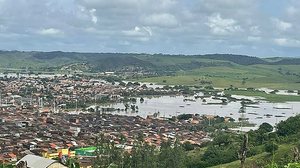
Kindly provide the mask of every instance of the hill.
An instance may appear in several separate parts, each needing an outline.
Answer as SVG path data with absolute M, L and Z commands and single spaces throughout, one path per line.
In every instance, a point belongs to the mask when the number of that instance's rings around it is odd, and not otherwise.
M 66 52 L 57 51 L 49 52 L 40 52 L 0 51 L 0 70 L 4 71 L 15 71 L 19 70 L 55 72 L 72 72 L 76 71 L 91 72 L 98 72 L 113 71 L 122 74 L 129 72 L 127 78 L 144 82 L 153 82 L 161 84 L 180 85 L 200 85 L 209 83 L 216 87 L 229 87 L 232 85 L 236 87 L 266 87 L 276 89 L 295 89 L 300 90 L 300 71 L 299 67 L 300 63 L 300 58 L 283 58 L 279 57 L 273 58 L 261 58 L 243 55 L 221 54 L 193 55 L 180 55 L 124 53 L 88 53 Z
M 35 52 L 7 51 L 0 51 L 0 64 L 1 68 L 22 68 L 26 67 L 36 69 L 44 67 L 55 67 L 75 63 L 88 63 L 92 68 L 95 71 L 118 70 L 127 67 L 134 66 L 154 70 L 189 70 L 202 67 L 221 66 L 231 66 L 235 64 L 242 65 L 253 65 L 257 64 L 276 65 L 300 65 L 300 58 L 282 58 L 272 62 L 256 57 L 242 55 L 222 54 L 192 55 L 175 55 L 153 54 L 118 53 L 88 53 L 66 52 L 57 51 L 49 52 Z

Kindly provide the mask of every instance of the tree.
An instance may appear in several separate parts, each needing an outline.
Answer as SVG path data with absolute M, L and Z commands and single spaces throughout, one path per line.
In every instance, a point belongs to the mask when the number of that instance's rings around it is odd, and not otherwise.
M 66 164 L 68 167 L 69 168 L 80 168 L 80 164 L 79 164 L 78 160 L 77 160 L 73 158 L 69 158 L 66 163 Z
M 132 111 L 135 111 L 136 110 L 136 106 L 134 105 L 132 105 L 130 106 Z
M 129 108 L 129 104 L 126 103 L 124 106 L 125 106 L 125 110 L 126 112 Z
M 258 128 L 259 132 L 264 133 L 272 132 L 273 130 L 273 126 L 268 123 L 263 123 L 259 126 L 259 130 Z
M 182 146 L 186 151 L 190 151 L 195 149 L 195 147 L 188 141 L 187 141 L 183 143 Z
M 300 132 L 300 115 L 296 115 L 298 116 L 291 117 L 284 121 L 281 121 L 277 126 L 277 132 L 279 136 L 286 136 L 298 133 Z
M 176 140 L 172 148 L 172 143 L 170 140 L 166 142 L 161 143 L 161 150 L 159 156 L 159 167 L 168 168 L 184 168 L 186 167 L 185 162 L 185 154 L 184 150 L 181 146 L 178 140 Z
M 118 83 L 120 84 L 119 85 L 124 87 L 125 85 L 126 87 L 126 83 L 122 81 Z
M 114 142 L 109 140 L 108 138 L 103 135 L 105 134 L 100 134 L 100 136 L 97 136 L 96 139 L 96 149 L 95 153 L 96 157 L 94 161 L 93 167 L 96 168 L 106 168 L 113 164 L 120 165 L 122 162 L 122 154 L 123 156 L 121 149 L 119 149 L 115 146 Z
M 214 139 L 213 143 L 214 145 L 218 145 L 219 147 L 222 146 L 228 146 L 233 140 L 229 134 L 225 133 L 220 133 L 222 134 L 218 134 Z
M 124 162 L 125 167 L 138 168 L 142 167 L 149 168 L 157 168 L 158 166 L 157 160 L 157 156 L 155 153 L 155 147 L 147 144 L 142 141 L 139 140 L 134 142 L 133 148 L 131 152 L 131 156 L 130 154 L 126 154 L 125 157 Z

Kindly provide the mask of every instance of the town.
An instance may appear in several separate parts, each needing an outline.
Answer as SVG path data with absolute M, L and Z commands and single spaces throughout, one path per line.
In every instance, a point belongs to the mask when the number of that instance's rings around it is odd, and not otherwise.
M 5 76 L 0 79 L 1 92 L 0 98 L 0 162 L 5 163 L 17 162 L 20 158 L 29 155 L 40 156 L 49 159 L 55 159 L 65 157 L 74 157 L 79 158 L 80 163 L 86 167 L 92 166 L 96 148 L 96 138 L 101 134 L 107 137 L 121 148 L 130 152 L 135 141 L 141 136 L 143 141 L 157 147 L 164 141 L 179 139 L 181 143 L 188 142 L 193 145 L 199 146 L 204 142 L 210 141 L 211 139 L 208 133 L 200 129 L 190 129 L 199 124 L 204 120 L 204 116 L 194 115 L 186 119 L 170 119 L 158 116 L 154 114 L 143 118 L 137 115 L 131 116 L 112 114 L 108 110 L 97 108 L 100 103 L 116 102 L 133 101 L 128 96 L 140 96 L 146 93 L 161 94 L 179 94 L 181 93 L 157 88 L 153 88 L 138 84 L 124 84 L 115 82 L 111 83 L 101 79 L 94 79 L 90 77 L 82 76 L 71 76 L 65 75 L 57 76 L 56 75 L 44 77 L 37 76 L 21 77 L 9 77 Z M 134 113 L 137 109 L 129 109 L 125 108 L 116 110 L 127 110 Z

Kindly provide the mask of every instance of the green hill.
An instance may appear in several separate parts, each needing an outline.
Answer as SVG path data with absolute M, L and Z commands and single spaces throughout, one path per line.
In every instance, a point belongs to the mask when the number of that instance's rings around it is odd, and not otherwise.
M 154 54 L 120 53 L 88 53 L 66 52 L 57 51 L 49 52 L 32 52 L 10 51 L 0 51 L 0 71 L 15 70 L 48 71 L 55 71 L 66 70 L 70 71 L 79 70 L 86 72 L 95 72 L 114 71 L 122 73 L 127 72 L 132 72 L 140 74 L 136 80 L 147 82 L 153 82 L 161 84 L 184 85 L 201 85 L 201 83 L 210 83 L 215 87 L 228 87 L 232 85 L 236 87 L 265 87 L 277 89 L 295 89 L 300 90 L 300 71 L 299 67 L 300 63 L 300 58 L 261 58 L 250 56 L 241 55 L 223 54 L 193 55 L 176 55 Z M 136 79 L 136 76 L 131 77 Z
M 222 66 L 231 66 L 236 64 L 241 65 L 253 65 L 257 64 L 278 65 L 300 65 L 300 58 L 286 58 L 276 59 L 276 61 L 269 61 L 256 57 L 242 55 L 222 54 L 194 55 L 175 55 L 153 54 L 120 53 L 88 53 L 66 52 L 57 51 L 49 52 L 35 52 L 7 51 L 0 51 L 0 67 L 20 68 L 24 67 L 39 68 L 46 66 L 54 67 L 74 63 L 87 63 L 93 66 L 97 70 L 101 70 L 116 69 L 128 66 L 138 66 L 144 68 L 150 68 L 154 70 L 172 69 L 175 70 L 185 70 L 196 69 L 201 67 Z

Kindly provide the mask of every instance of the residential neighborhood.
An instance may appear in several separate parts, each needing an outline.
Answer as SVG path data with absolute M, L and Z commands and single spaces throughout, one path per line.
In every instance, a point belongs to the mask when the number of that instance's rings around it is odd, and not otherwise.
M 120 147 L 125 150 L 130 151 L 138 138 L 142 137 L 144 142 L 157 147 L 164 141 L 179 139 L 181 143 L 188 142 L 199 147 L 204 142 L 210 141 L 209 135 L 205 132 L 201 130 L 195 130 L 191 131 L 191 127 L 198 124 L 203 120 L 202 116 L 196 115 L 188 120 L 173 120 L 153 115 L 147 117 L 118 115 L 99 109 L 90 110 L 86 104 L 94 105 L 102 102 L 100 101 L 120 101 L 124 98 L 123 96 L 128 90 L 132 92 L 132 87 L 121 86 L 112 84 L 102 80 L 89 79 L 84 77 L 62 76 L 55 76 L 51 77 L 40 78 L 32 77 L 4 77 L 0 79 L 1 91 L 0 116 L 0 162 L 5 163 L 16 162 L 23 157 L 32 157 L 36 158 L 38 156 L 49 159 L 78 158 L 81 164 L 87 167 L 92 165 L 95 155 L 96 145 L 96 137 L 102 134 Z M 136 85 L 135 91 L 139 92 L 151 88 L 143 87 Z M 166 92 L 161 89 L 160 92 Z

